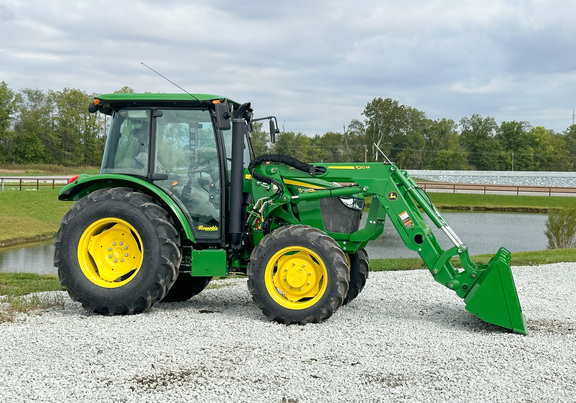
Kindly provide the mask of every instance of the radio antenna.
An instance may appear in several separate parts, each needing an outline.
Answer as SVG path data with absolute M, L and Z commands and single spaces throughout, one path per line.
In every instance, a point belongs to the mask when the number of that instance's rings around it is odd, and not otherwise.
M 192 97 L 196 100 L 200 102 L 200 100 L 195 96 L 191 93 L 187 91 L 183 88 L 157 71 L 152 68 L 144 63 L 145 62 L 141 62 L 141 64 L 158 75 L 166 80 L 184 92 Z

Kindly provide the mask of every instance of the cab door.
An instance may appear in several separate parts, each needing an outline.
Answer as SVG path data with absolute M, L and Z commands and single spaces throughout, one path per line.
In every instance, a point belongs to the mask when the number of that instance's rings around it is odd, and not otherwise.
M 168 178 L 154 182 L 163 189 L 180 205 L 188 219 L 197 241 L 213 241 L 221 238 L 224 232 L 222 214 L 225 208 L 225 186 L 223 186 L 223 169 L 225 165 L 219 139 L 219 133 L 214 127 L 210 109 L 161 109 L 154 114 L 155 150 L 156 159 L 151 162 L 155 174 L 162 174 Z

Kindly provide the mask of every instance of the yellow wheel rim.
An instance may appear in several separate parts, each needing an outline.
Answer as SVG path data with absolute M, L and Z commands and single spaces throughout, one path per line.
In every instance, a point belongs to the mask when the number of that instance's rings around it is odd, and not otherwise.
M 266 267 L 265 276 L 265 283 L 268 293 L 278 304 L 286 308 L 296 310 L 309 308 L 318 302 L 326 292 L 328 274 L 325 264 L 318 254 L 308 248 L 297 246 L 291 246 L 280 250 L 270 259 Z
M 92 223 L 82 234 L 78 245 L 78 259 L 80 267 L 86 277 L 96 285 L 107 288 L 114 288 L 119 287 L 131 281 L 136 275 L 142 265 L 143 257 L 142 241 L 137 231 L 126 221 L 116 218 L 103 218 Z

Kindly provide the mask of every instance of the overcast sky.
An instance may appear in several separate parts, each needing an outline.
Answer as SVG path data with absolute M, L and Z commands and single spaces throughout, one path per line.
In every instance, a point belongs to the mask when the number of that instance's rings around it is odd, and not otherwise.
M 314 135 L 332 131 L 340 132 L 354 119 L 363 120 L 362 111 L 375 97 L 390 98 L 425 112 L 430 119 L 449 118 L 458 121 L 475 113 L 494 117 L 497 122 L 517 120 L 561 132 L 570 126 L 576 103 L 576 1 L 494 0 L 468 1 L 429 0 L 423 1 L 399 0 L 264 1 L 248 0 L 174 1 L 0 0 L 0 80 L 16 91 L 26 88 L 60 90 L 66 87 L 77 88 L 89 93 L 109 93 L 127 85 L 138 92 L 180 92 L 177 88 L 140 64 L 146 63 L 190 92 L 212 93 L 229 97 L 239 102 L 251 101 L 257 115 L 276 115 L 282 129 Z

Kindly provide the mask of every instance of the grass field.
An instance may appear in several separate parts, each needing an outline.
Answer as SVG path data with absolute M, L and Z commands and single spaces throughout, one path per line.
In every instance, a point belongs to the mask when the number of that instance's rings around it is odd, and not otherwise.
M 533 211 L 546 212 L 550 209 L 563 208 L 574 208 L 576 205 L 576 197 L 548 196 L 523 196 L 501 195 L 468 194 L 440 193 L 428 193 L 434 204 L 440 209 L 486 210 L 505 211 Z
M 6 246 L 51 238 L 57 231 L 59 222 L 71 206 L 72 202 L 62 202 L 57 199 L 59 188 L 54 190 L 49 187 L 41 187 L 37 190 L 6 190 L 0 193 L 0 234 L 0 246 Z
M 24 165 L 10 164 L 0 164 L 0 176 L 24 176 L 47 175 L 69 175 L 71 176 L 75 174 L 95 174 L 99 172 L 99 167 L 67 167 L 59 165 L 39 164 L 28 164 Z

